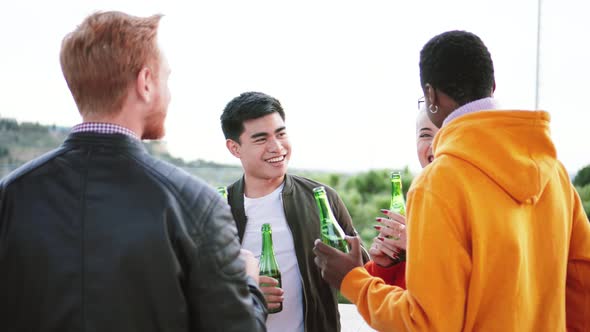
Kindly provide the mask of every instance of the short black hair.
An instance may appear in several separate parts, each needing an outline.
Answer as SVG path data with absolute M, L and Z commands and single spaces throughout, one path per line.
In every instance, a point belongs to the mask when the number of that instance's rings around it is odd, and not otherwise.
M 487 48 L 478 36 L 469 32 L 456 30 L 445 32 L 434 37 L 425 44 L 420 53 L 420 76 L 422 89 L 429 83 L 434 89 L 439 89 L 450 97 L 461 106 L 475 100 L 491 96 L 495 80 L 494 75 L 493 61 Z
M 280 103 L 276 98 L 260 92 L 244 92 L 230 101 L 226 106 L 220 118 L 223 132 L 226 139 L 231 139 L 239 143 L 239 136 L 243 133 L 244 129 L 243 123 L 248 120 L 259 118 L 277 112 L 284 121 L 286 116 Z

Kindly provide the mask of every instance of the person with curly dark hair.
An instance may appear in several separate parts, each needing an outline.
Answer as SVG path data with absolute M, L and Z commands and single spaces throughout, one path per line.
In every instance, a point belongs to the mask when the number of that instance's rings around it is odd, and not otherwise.
M 359 237 L 347 238 L 352 246 L 350 254 L 341 253 L 316 241 L 316 261 L 325 279 L 353 302 L 369 325 L 380 331 L 566 331 L 590 331 L 590 227 L 579 197 L 564 166 L 560 163 L 549 133 L 549 113 L 541 111 L 502 110 L 493 97 L 495 86 L 493 63 L 489 51 L 479 37 L 466 31 L 450 31 L 436 36 L 426 43 L 420 54 L 420 78 L 429 117 L 440 129 L 433 142 L 434 160 L 414 181 L 408 193 L 406 289 L 385 284 L 382 279 L 371 276 L 363 267 L 358 249 Z

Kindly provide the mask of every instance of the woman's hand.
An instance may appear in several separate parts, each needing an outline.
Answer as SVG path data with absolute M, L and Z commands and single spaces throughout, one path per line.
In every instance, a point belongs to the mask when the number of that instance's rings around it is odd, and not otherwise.
M 406 240 L 407 242 L 406 232 L 405 217 L 395 212 L 384 209 L 380 211 L 388 217 L 386 218 L 377 217 L 376 219 L 379 224 L 374 226 L 379 232 L 379 235 L 374 239 L 369 252 L 373 261 L 377 264 L 383 267 L 387 267 L 393 265 L 397 260 L 397 256 L 400 250 L 406 250 Z

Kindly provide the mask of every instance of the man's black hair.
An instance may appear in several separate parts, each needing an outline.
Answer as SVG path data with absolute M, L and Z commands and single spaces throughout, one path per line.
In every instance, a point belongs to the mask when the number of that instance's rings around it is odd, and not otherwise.
M 226 106 L 220 118 L 223 132 L 226 139 L 231 139 L 239 143 L 239 138 L 244 130 L 243 123 L 248 120 L 255 119 L 277 112 L 284 121 L 286 116 L 280 103 L 276 98 L 260 92 L 245 92 L 231 100 Z

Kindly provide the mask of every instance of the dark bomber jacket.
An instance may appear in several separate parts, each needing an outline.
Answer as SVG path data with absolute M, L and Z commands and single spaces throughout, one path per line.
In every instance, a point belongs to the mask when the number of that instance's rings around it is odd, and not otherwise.
M 353 236 L 357 235 L 349 213 L 341 199 L 333 189 L 320 183 L 303 177 L 286 174 L 282 196 L 286 219 L 294 239 L 295 251 L 302 280 L 304 304 L 305 331 L 310 332 L 333 332 L 340 331 L 340 318 L 338 310 L 337 293 L 322 278 L 319 270 L 314 263 L 315 256 L 312 250 L 314 246 L 314 240 L 320 238 L 320 222 L 316 204 L 312 189 L 322 185 L 326 187 L 329 202 L 335 217 L 346 234 Z M 228 199 L 237 227 L 239 236 L 242 241 L 247 221 L 244 206 L 244 177 L 228 187 Z M 368 256 L 364 250 L 364 261 L 368 261 Z
M 21 167 L 0 182 L 0 331 L 123 331 L 128 332 L 175 331 L 265 331 L 266 310 L 263 296 L 251 278 L 247 278 L 243 260 L 239 259 L 240 246 L 235 225 L 228 206 L 212 188 L 178 168 L 151 157 L 140 141 L 118 134 L 77 133 L 70 135 L 60 148 Z

